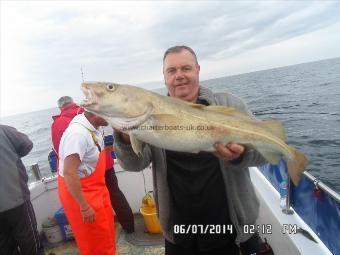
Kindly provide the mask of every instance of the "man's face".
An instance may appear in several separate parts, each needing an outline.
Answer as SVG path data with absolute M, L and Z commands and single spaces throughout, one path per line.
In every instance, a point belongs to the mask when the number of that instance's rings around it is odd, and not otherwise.
M 166 86 L 171 97 L 175 97 L 190 102 L 196 102 L 198 96 L 199 86 L 199 75 L 200 67 L 197 63 L 193 55 L 188 51 L 184 49 L 179 53 L 171 53 L 167 55 L 164 61 L 163 66 L 163 73 Z

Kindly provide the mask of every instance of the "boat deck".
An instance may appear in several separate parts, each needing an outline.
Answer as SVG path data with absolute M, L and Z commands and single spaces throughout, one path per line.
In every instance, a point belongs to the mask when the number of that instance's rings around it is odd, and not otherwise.
M 136 213 L 135 218 L 135 233 L 127 234 L 122 228 L 120 224 L 116 221 L 115 227 L 116 239 L 116 254 L 119 255 L 157 255 L 164 254 L 164 242 L 161 234 L 149 234 L 144 231 L 144 224 L 142 216 Z M 67 241 L 55 244 L 45 243 L 45 255 L 73 255 L 80 254 L 76 244 L 74 240 L 72 241 Z

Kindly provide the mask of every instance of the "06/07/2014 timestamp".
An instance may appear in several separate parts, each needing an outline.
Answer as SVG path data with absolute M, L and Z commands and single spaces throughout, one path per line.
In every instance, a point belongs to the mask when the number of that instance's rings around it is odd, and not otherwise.
M 253 234 L 257 232 L 261 234 L 272 234 L 272 225 L 270 224 L 247 224 L 243 226 L 243 232 L 246 234 Z

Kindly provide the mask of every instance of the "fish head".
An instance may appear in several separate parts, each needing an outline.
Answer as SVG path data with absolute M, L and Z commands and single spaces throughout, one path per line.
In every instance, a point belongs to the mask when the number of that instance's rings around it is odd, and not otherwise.
M 152 105 L 143 94 L 143 90 L 139 88 L 127 85 L 121 85 L 116 83 L 106 82 L 85 82 L 81 84 L 81 88 L 86 98 L 80 105 L 88 111 L 93 113 L 105 119 L 111 123 L 113 127 L 120 129 L 123 126 L 129 127 L 138 125 L 145 121 L 152 111 Z

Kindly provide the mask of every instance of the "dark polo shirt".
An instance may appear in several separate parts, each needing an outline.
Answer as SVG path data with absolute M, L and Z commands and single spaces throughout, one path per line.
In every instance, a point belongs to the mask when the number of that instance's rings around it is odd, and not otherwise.
M 227 228 L 231 223 L 228 210 L 228 205 L 225 187 L 218 158 L 211 153 L 206 152 L 194 153 L 177 152 L 166 150 L 167 172 L 167 178 L 171 196 L 174 206 L 171 210 L 174 217 L 174 224 L 183 225 L 187 228 L 188 225 L 219 225 L 223 225 Z M 195 247 L 202 251 L 216 248 L 224 246 L 230 242 L 234 242 L 235 234 L 231 235 L 228 229 L 225 233 L 217 234 L 212 234 L 208 233 L 204 234 L 199 233 L 178 234 L 174 234 L 174 239 L 177 244 L 184 247 Z

